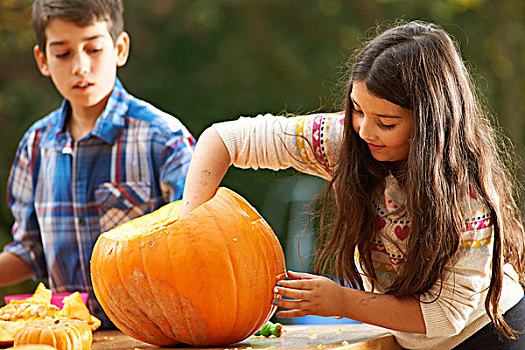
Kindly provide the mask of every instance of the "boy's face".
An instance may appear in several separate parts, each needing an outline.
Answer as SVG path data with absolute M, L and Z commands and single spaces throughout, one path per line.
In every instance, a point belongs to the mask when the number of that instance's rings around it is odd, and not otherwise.
M 62 19 L 52 19 L 45 30 L 47 41 L 44 52 L 36 45 L 34 49 L 35 58 L 42 74 L 51 78 L 60 94 L 70 102 L 74 112 L 80 109 L 99 109 L 101 113 L 114 86 L 117 67 L 125 64 L 129 50 L 129 38 L 126 33 L 121 33 L 115 44 L 107 28 L 107 23 L 103 21 L 98 21 L 84 27 L 80 27 L 73 23 Z

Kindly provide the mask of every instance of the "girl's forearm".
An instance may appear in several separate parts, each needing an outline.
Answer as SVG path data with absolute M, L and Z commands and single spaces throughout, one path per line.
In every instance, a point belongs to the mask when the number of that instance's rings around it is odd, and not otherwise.
M 216 130 L 212 126 L 203 132 L 199 138 L 190 165 L 187 176 L 182 200 L 181 213 L 181 218 L 185 217 L 195 208 L 212 198 L 215 194 L 216 190 L 230 165 L 230 157 L 227 149 Z
M 346 317 L 361 322 L 378 326 L 397 331 L 426 334 L 426 328 L 419 301 L 412 297 L 397 298 L 397 297 L 390 295 L 367 292 L 344 287 L 344 299 L 340 305 L 344 305 L 341 316 Z

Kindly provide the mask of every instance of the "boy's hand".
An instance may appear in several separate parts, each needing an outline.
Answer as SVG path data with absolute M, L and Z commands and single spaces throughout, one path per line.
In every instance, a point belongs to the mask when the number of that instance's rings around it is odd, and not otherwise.
M 34 273 L 30 266 L 23 260 L 19 257 L 9 252 L 0 252 L 0 287 L 7 286 L 24 281 L 32 277 L 34 277 Z
M 274 289 L 274 293 L 294 299 L 295 300 L 283 299 L 274 299 L 274 304 L 291 310 L 279 311 L 277 317 L 300 317 L 308 315 L 329 316 L 338 316 L 344 297 L 344 288 L 333 281 L 325 277 L 304 273 L 298 273 L 289 271 L 287 273 L 291 280 L 281 280 Z

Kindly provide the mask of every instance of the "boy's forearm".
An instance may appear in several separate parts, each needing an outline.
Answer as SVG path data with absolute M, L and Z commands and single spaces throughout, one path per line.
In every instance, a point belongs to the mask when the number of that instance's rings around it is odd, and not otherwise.
M 185 185 L 181 209 L 181 218 L 186 216 L 195 208 L 213 197 L 230 164 L 230 157 L 227 149 L 216 130 L 212 126 L 202 133 L 197 143 L 188 172 Z
M 426 328 L 419 301 L 411 297 L 400 298 L 390 295 L 367 292 L 348 288 L 342 288 L 345 290 L 344 305 L 341 316 L 353 319 L 357 321 L 399 331 L 415 333 L 426 333 Z
M 2 252 L 0 255 L 0 287 L 6 286 L 21 282 L 26 280 L 34 276 L 34 273 L 30 267 L 27 263 L 17 256 L 8 252 Z

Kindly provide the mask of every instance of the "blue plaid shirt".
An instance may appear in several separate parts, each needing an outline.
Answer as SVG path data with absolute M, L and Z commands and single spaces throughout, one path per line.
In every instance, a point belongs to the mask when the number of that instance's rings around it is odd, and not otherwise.
M 90 274 L 90 259 L 94 244 L 101 233 L 131 219 L 150 212 L 167 203 L 181 198 L 186 175 L 192 154 L 195 140 L 179 120 L 130 95 L 118 80 L 105 109 L 98 119 L 92 132 L 74 143 L 67 127 L 67 121 L 71 111 L 68 101 L 64 101 L 61 107 L 35 123 L 25 134 L 20 142 L 8 182 L 8 203 L 15 220 L 12 233 L 15 240 L 3 249 L 17 255 L 30 265 L 39 280 L 48 278 L 52 292 L 85 291 L 90 294 L 88 305 L 92 313 L 103 321 L 103 325 L 110 325 L 94 296 Z

